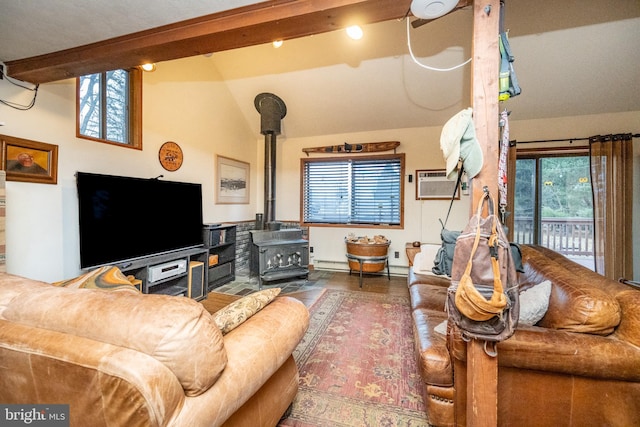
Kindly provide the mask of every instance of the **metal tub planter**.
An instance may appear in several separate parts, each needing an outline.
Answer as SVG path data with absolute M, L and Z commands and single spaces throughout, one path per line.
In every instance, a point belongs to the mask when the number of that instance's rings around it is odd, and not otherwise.
M 388 257 L 388 250 L 391 242 L 383 236 L 374 236 L 373 238 L 348 236 L 345 240 L 347 251 L 347 257 L 350 271 L 358 271 L 360 274 L 360 287 L 362 287 L 362 273 L 373 273 L 380 272 L 387 268 L 387 275 L 389 278 Z

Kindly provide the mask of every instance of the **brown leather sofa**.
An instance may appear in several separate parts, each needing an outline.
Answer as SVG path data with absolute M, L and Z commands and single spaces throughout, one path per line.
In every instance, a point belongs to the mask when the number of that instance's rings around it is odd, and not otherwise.
M 291 354 L 308 328 L 309 312 L 300 301 L 287 297 L 278 297 L 235 329 L 223 336 L 202 305 L 188 298 L 91 289 L 71 289 L 0 273 L 0 402 L 7 404 L 70 404 L 70 426 L 274 426 L 291 403 L 298 389 L 298 371 Z
M 521 292 L 548 279 L 552 283 L 548 309 L 541 320 L 533 326 L 519 325 L 514 335 L 498 345 L 498 424 L 504 426 L 640 426 L 640 290 L 605 278 L 555 252 L 539 246 L 522 245 L 524 273 L 518 274 Z M 437 426 L 466 425 L 466 344 L 456 328 L 448 324 L 444 335 L 434 330 L 448 317 L 443 310 L 449 279 L 441 277 L 414 273 L 412 267 L 408 277 L 413 315 L 417 357 L 425 387 L 426 404 L 430 423 Z

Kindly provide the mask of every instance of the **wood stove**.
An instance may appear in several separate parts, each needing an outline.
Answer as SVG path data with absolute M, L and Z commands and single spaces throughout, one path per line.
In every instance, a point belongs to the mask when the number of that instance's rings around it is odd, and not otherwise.
M 250 231 L 250 273 L 252 277 L 257 277 L 260 290 L 262 283 L 280 280 L 286 280 L 298 277 L 308 278 L 308 264 L 309 260 L 308 241 L 303 239 L 301 229 L 289 229 L 279 230 L 279 224 L 275 220 L 276 135 L 281 131 L 281 120 L 286 114 L 286 106 L 282 99 L 271 93 L 261 93 L 254 99 L 254 104 L 261 117 L 261 132 L 265 137 L 265 198 L 264 224 L 269 230 L 258 230 Z
M 263 282 L 299 278 L 308 278 L 309 246 L 307 240 L 302 239 L 302 229 L 286 229 L 272 231 L 254 230 L 249 232 L 251 240 L 250 251 L 250 275 L 257 278 L 260 290 Z

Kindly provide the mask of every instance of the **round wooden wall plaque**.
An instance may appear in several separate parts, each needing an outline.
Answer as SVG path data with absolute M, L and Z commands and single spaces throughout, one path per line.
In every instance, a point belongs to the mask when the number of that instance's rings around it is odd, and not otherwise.
M 183 153 L 180 147 L 177 143 L 169 141 L 164 143 L 160 148 L 159 153 L 159 160 L 162 166 L 168 171 L 174 171 L 178 170 L 181 166 L 183 161 Z

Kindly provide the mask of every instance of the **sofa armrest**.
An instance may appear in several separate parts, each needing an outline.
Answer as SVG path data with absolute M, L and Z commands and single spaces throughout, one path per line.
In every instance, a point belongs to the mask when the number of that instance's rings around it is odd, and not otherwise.
M 635 289 L 630 289 L 617 294 L 616 298 L 621 308 L 622 313 L 620 322 L 614 333 L 614 336 L 624 341 L 626 341 L 640 348 L 640 291 Z
M 412 311 L 413 321 L 413 328 L 414 338 L 416 345 L 415 349 L 418 356 L 418 367 L 421 373 L 422 378 L 426 385 L 432 385 L 440 387 L 448 387 L 453 386 L 453 372 L 452 363 L 447 346 L 446 340 L 446 336 L 434 331 L 436 326 L 447 319 L 447 313 L 421 309 L 417 309 Z
M 210 420 L 209 426 L 219 425 L 245 403 L 285 362 L 293 352 L 303 337 L 309 325 L 309 312 L 301 301 L 285 296 L 276 298 L 269 304 L 242 324 L 224 336 L 224 345 L 227 352 L 228 363 L 221 376 L 212 387 L 200 396 L 187 398 L 179 419 L 175 420 L 175 425 L 199 425 L 203 419 Z
M 166 425 L 168 421 L 181 406 L 185 398 L 184 391 L 175 375 L 164 365 L 150 356 L 140 352 L 74 335 L 19 324 L 0 319 L 0 399 L 2 403 L 24 404 L 45 403 L 70 405 L 70 417 L 76 425 L 104 426 L 100 422 L 108 420 L 114 425 L 140 425 L 157 426 Z
M 611 336 L 606 337 L 584 333 L 578 333 L 532 326 L 518 328 L 512 337 L 498 344 L 498 366 L 551 372 L 560 374 L 584 376 L 611 380 L 640 381 L 640 366 L 637 362 L 640 358 L 640 348 Z M 462 361 L 466 360 L 466 345 L 458 329 L 454 327 L 449 335 L 452 357 Z
M 27 289 L 7 304 L 1 315 L 7 320 L 37 328 L 47 329 L 127 348 L 146 354 L 161 362 L 171 370 L 180 382 L 187 395 L 196 395 L 203 392 L 211 386 L 221 374 L 227 361 L 222 334 L 203 305 L 189 298 L 176 298 L 166 295 L 125 292 L 107 292 L 95 289 L 74 289 L 52 286 L 40 287 L 37 282 L 22 278 L 22 285 Z M 5 278 L 1 279 L 0 293 L 4 292 Z

